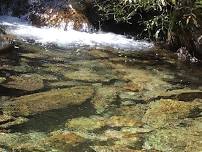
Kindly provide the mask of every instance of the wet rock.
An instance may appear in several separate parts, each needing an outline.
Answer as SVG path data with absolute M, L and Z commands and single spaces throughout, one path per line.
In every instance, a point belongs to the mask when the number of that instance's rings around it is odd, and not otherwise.
M 89 86 L 77 86 L 79 87 L 74 87 L 66 89 L 62 89 L 47 91 L 48 92 L 38 93 L 34 94 L 20 97 L 14 99 L 9 102 L 4 104 L 3 108 L 3 112 L 10 115 L 17 116 L 27 116 L 50 110 L 63 108 L 68 106 L 79 105 L 91 98 L 94 92 L 93 88 Z
M 129 133 L 132 134 L 148 133 L 153 131 L 155 129 L 150 128 L 146 128 L 132 127 L 124 127 L 120 130 L 123 132 L 125 132 L 129 134 Z
M 4 82 L 6 79 L 7 78 L 1 77 L 0 78 L 0 83 Z
M 143 90 L 145 88 L 140 84 L 135 84 L 130 82 L 124 85 L 124 89 L 128 91 L 138 92 Z
M 111 105 L 111 103 L 116 101 L 118 92 L 119 92 L 119 88 L 118 87 L 108 86 L 103 86 L 100 84 L 96 84 L 98 85 L 94 85 L 95 87 L 96 92 L 94 97 L 91 102 L 94 106 L 94 109 L 95 107 L 97 113 L 101 113 L 102 112 L 106 109 Z
M 91 49 L 93 50 L 89 50 L 88 52 L 92 57 L 100 59 L 98 58 L 106 58 L 104 59 L 109 58 L 110 58 L 110 54 L 104 50 L 98 49 Z
M 109 118 L 106 120 L 106 125 L 112 127 L 122 127 L 126 126 L 130 127 L 135 126 L 139 127 L 143 125 L 143 123 L 139 120 L 134 119 L 132 116 L 128 117 L 129 116 L 113 116 Z
M 143 125 L 143 123 L 141 121 L 133 119 L 132 117 L 117 116 L 107 117 L 103 117 L 96 116 L 88 118 L 83 117 L 77 118 L 71 120 L 66 123 L 66 127 L 72 129 L 86 131 L 91 131 L 102 128 L 103 127 L 126 127 L 139 127 Z
M 63 75 L 64 73 L 68 71 L 69 73 L 70 67 L 70 66 L 62 64 L 57 64 L 45 63 L 47 64 L 43 64 L 43 71 L 50 73 L 54 73 Z
M 84 131 L 77 131 L 75 132 L 74 130 L 74 133 L 78 135 L 79 136 L 80 136 L 89 141 L 90 139 L 90 141 L 94 141 L 95 143 L 98 142 L 107 142 L 108 139 L 105 135 L 91 132 L 89 130 L 88 132 Z
M 14 145 L 17 141 L 18 136 L 16 134 L 4 133 L 0 133 L 0 144 L 6 146 L 10 147 L 10 146 Z
M 82 118 L 77 118 L 73 119 L 66 123 L 66 127 L 73 129 L 87 131 L 89 131 L 101 128 L 102 127 L 105 125 L 104 122 L 104 120 L 103 119 L 99 117 L 90 118 L 80 117 Z
M 201 151 L 202 147 L 201 140 L 202 142 L 202 138 L 201 131 L 197 131 L 193 128 L 189 127 L 185 128 L 179 128 L 167 129 L 157 130 L 149 135 L 144 145 L 145 149 L 155 149 L 159 150 L 163 152 L 169 152 L 167 151 L 174 152 L 186 152 L 184 151 L 191 152 L 197 152 Z
M 138 120 L 142 120 L 147 109 L 148 108 L 147 105 L 141 104 L 135 104 L 137 105 L 123 106 L 123 105 L 115 109 L 113 109 L 113 115 L 119 115 L 129 117 L 131 117 L 132 115 L 133 119 Z
M 173 126 L 174 125 L 178 125 L 180 121 L 178 120 L 183 119 L 184 119 L 192 115 L 193 111 L 198 109 L 199 105 L 201 105 L 201 103 L 195 102 L 186 102 L 173 100 L 167 99 L 168 100 L 164 99 L 158 101 L 150 103 L 150 109 L 148 109 L 144 116 L 143 121 L 144 122 L 150 126 L 157 128 Z
M 23 73 L 32 72 L 33 71 L 33 67 L 31 67 L 27 64 L 21 64 L 23 65 L 18 65 L 14 66 L 10 65 L 5 65 L 4 69 L 7 70 L 13 71 L 17 73 Z
M 83 137 L 80 136 L 73 132 L 58 130 L 59 131 L 55 131 L 50 133 L 49 134 L 47 138 L 46 137 L 41 147 L 50 147 L 48 148 L 52 151 L 62 151 L 60 152 L 67 151 L 73 151 L 73 149 L 86 141 Z
M 43 81 L 40 76 L 32 74 L 31 75 L 25 74 L 23 75 L 17 76 L 13 76 L 9 77 L 9 79 L 7 83 L 2 86 L 9 88 L 22 90 L 27 91 L 34 91 L 42 89 L 44 86 Z
M 99 75 L 95 72 L 94 72 L 91 70 L 87 68 L 83 69 L 79 69 L 81 70 L 73 72 L 69 72 L 65 74 L 65 78 L 67 78 L 73 80 L 77 80 L 89 82 L 97 82 L 108 81 L 108 79 L 101 75 Z
M 121 79 L 129 83 L 125 83 L 122 87 L 123 87 L 123 89 L 119 96 L 121 99 L 126 100 L 142 101 L 146 102 L 149 100 L 165 94 L 166 94 L 168 89 L 172 88 L 172 85 L 165 81 L 163 80 L 167 77 L 171 77 L 168 75 L 166 75 L 159 71 L 152 72 L 148 70 L 142 69 L 138 67 L 134 68 L 130 68 L 122 64 L 107 63 L 110 64 L 113 69 L 113 72 L 122 77 Z
M 48 87 L 55 88 L 61 88 L 68 87 L 72 87 L 80 85 L 86 85 L 86 83 L 84 83 L 76 81 L 61 81 L 57 82 L 50 82 L 46 85 L 48 85 Z
M 65 30 L 72 30 L 72 29 L 80 31 L 90 31 L 92 30 L 92 26 L 85 15 L 80 12 L 79 12 L 72 7 L 72 5 L 69 5 L 65 4 L 63 8 L 58 8 L 56 9 L 52 7 L 47 7 L 43 10 L 44 9 L 39 10 L 35 13 L 30 16 L 31 20 L 33 25 L 39 26 L 43 26 L 56 27 Z
M 124 146 L 120 146 L 114 145 L 116 146 L 91 146 L 94 151 L 97 152 L 146 152 L 143 150 L 138 150 L 132 149 Z
M 124 101 L 128 100 L 132 100 L 133 101 L 137 100 L 138 94 L 136 92 L 126 91 L 128 92 L 124 91 L 126 92 L 121 92 L 119 95 L 120 99 L 123 101 L 124 99 Z
M 86 82 L 109 82 L 114 79 L 118 79 L 116 75 L 112 72 L 111 67 L 101 62 L 98 61 L 100 60 L 95 60 L 97 61 L 88 61 L 74 62 L 72 63 L 72 67 L 75 67 L 77 70 L 66 72 L 64 75 L 65 78 L 73 80 L 78 80 Z
M 0 145 L 4 145 L 7 151 L 25 151 L 30 152 L 35 151 L 39 151 L 43 152 L 52 150 L 50 148 L 50 147 L 47 148 L 44 143 L 46 136 L 44 133 L 37 132 L 34 132 L 26 134 L 18 133 L 0 133 Z
M 105 135 L 108 139 L 109 141 L 110 139 L 113 140 L 115 145 L 129 146 L 132 147 L 139 149 L 141 149 L 142 144 L 142 140 L 141 135 L 128 133 L 129 132 L 125 132 L 114 130 L 106 130 L 104 134 L 105 134 Z
M 0 129 L 9 129 L 11 127 L 22 124 L 28 121 L 28 119 L 22 117 L 18 117 L 16 118 L 11 116 L 5 115 L 0 115 Z
M 0 124 L 1 124 L 8 121 L 13 120 L 13 117 L 11 116 L 4 115 L 0 115 Z
M 194 99 L 201 98 L 202 91 L 201 91 L 200 87 L 196 89 L 192 89 L 188 88 L 184 87 L 186 88 L 175 89 L 169 90 L 166 92 L 160 95 L 164 97 L 173 99 L 182 101 L 189 102 L 193 101 Z
M 54 131 L 56 132 L 51 132 L 50 134 L 51 136 L 47 139 L 48 143 L 49 141 L 53 147 L 58 147 L 60 149 L 67 149 L 67 147 L 73 147 L 79 144 L 84 142 L 85 140 L 85 139 L 76 134 L 72 132 L 64 131 Z
M 183 61 L 187 61 L 191 58 L 191 54 L 189 52 L 186 47 L 182 47 L 178 49 L 177 52 L 178 59 Z

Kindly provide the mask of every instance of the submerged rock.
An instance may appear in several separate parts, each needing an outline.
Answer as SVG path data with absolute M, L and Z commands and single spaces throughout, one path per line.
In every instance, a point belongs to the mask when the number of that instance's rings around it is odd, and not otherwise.
M 0 115 L 0 130 L 3 129 L 3 130 L 8 129 L 11 127 L 22 124 L 28 121 L 28 119 L 22 117 L 18 117 L 16 118 L 11 116 L 5 115 Z
M 132 115 L 133 119 L 138 120 L 142 120 L 142 117 L 143 119 L 145 113 L 147 110 L 148 106 L 143 104 L 135 104 L 137 105 L 123 106 L 123 105 L 115 109 L 113 109 L 113 115 L 117 115 L 131 117 Z
M 202 136 L 201 131 L 193 130 L 195 129 L 191 127 L 183 128 L 178 127 L 178 128 L 165 129 L 157 130 L 149 135 L 144 145 L 145 149 L 149 149 L 148 150 L 152 149 L 156 149 L 163 152 L 187 152 L 198 152 L 202 150 L 202 146 L 201 142 L 202 140 Z
M 186 102 L 173 100 L 167 99 L 168 100 L 164 99 L 158 101 L 150 103 L 150 109 L 148 109 L 144 116 L 143 121 L 150 126 L 157 128 L 168 127 L 170 126 L 171 128 L 173 125 L 177 125 L 179 124 L 181 119 L 184 119 L 192 115 L 193 112 L 194 114 L 194 110 L 198 111 L 197 110 L 201 104 L 202 103 L 196 102 Z
M 139 127 L 143 125 L 143 123 L 139 120 L 134 119 L 134 117 L 130 116 L 113 116 L 107 119 L 109 120 L 106 121 L 106 125 L 112 127 L 126 127 L 124 126 L 129 127 L 135 127 L 133 126 Z
M 93 86 L 95 86 L 95 88 L 96 92 L 94 97 L 93 98 L 91 102 L 96 110 L 97 113 L 101 113 L 106 109 L 113 103 L 111 102 L 115 102 L 117 98 L 117 96 L 119 89 L 118 87 L 110 86 L 103 86 L 98 84 Z
M 4 145 L 3 146 L 6 150 L 7 151 L 24 151 L 28 152 L 39 151 L 44 152 L 52 150 L 49 148 L 51 147 L 46 146 L 44 140 L 45 142 L 46 136 L 44 133 L 38 132 L 31 132 L 26 134 L 18 133 L 0 133 L 0 145 Z
M 112 72 L 111 67 L 106 64 L 105 64 L 98 60 L 92 61 L 90 61 L 86 60 L 88 61 L 80 61 L 74 62 L 72 63 L 72 67 L 75 67 L 75 70 L 73 71 L 69 71 L 64 74 L 64 77 L 68 79 L 75 80 L 77 80 L 87 82 L 95 83 L 101 82 L 99 83 L 105 82 L 109 82 L 114 79 L 118 79 L 118 77 Z
M 0 77 L 0 83 L 4 82 L 6 79 L 5 77 Z
M 98 82 L 107 81 L 109 80 L 105 77 L 101 75 L 99 75 L 95 72 L 94 72 L 91 70 L 87 68 L 83 69 L 79 69 L 81 70 L 73 72 L 68 72 L 65 74 L 65 78 L 67 78 L 73 80 L 77 80 L 89 82 Z
M 133 117 L 121 116 L 103 117 L 96 116 L 88 118 L 84 117 L 76 118 L 71 120 L 66 123 L 66 127 L 74 130 L 85 131 L 92 131 L 97 129 L 101 129 L 103 127 L 109 127 L 113 128 L 120 127 L 139 127 L 143 125 L 143 123 L 139 120 L 134 119 Z
M 75 133 L 67 131 L 53 131 L 55 132 L 51 132 L 49 137 L 46 139 L 46 143 L 52 147 L 53 147 L 58 150 L 63 151 L 71 151 L 72 148 L 78 146 L 86 141 L 83 137 L 80 136 Z
M 135 101 L 144 101 L 145 103 L 151 99 L 156 98 L 162 95 L 165 95 L 170 88 L 172 88 L 172 85 L 165 81 L 163 80 L 167 77 L 170 77 L 170 75 L 165 75 L 165 73 L 158 71 L 153 71 L 147 70 L 137 67 L 127 67 L 126 65 L 122 64 L 116 64 L 112 62 L 108 62 L 111 66 L 113 68 L 113 72 L 122 77 L 121 79 L 128 83 L 126 83 L 122 85 L 122 90 L 119 95 L 121 99 L 126 101 L 130 100 Z M 122 61 L 117 61 L 120 62 Z
M 143 150 L 137 150 L 129 148 L 126 146 L 91 146 L 94 151 L 97 152 L 146 152 Z M 154 152 L 156 151 L 152 151 L 150 152 Z
M 30 75 L 27 74 L 25 75 L 26 74 L 19 76 L 13 76 L 9 77 L 9 81 L 5 84 L 3 86 L 7 87 L 5 88 L 10 88 L 22 90 L 27 91 L 33 91 L 41 89 L 44 87 L 43 81 L 40 76 L 32 74 Z
M 79 87 L 75 87 L 64 89 L 53 90 L 41 93 L 38 93 L 30 95 L 19 97 L 5 103 L 3 107 L 3 113 L 15 116 L 27 116 L 50 110 L 63 108 L 68 106 L 79 105 L 91 98 L 94 92 L 93 88 L 89 86 L 77 86 Z
M 88 131 L 98 129 L 104 126 L 105 125 L 103 120 L 102 119 L 102 118 L 97 117 L 99 118 L 93 117 L 95 118 L 88 118 L 83 117 L 79 118 L 76 118 L 71 120 L 66 123 L 66 127 L 73 129 L 84 131 L 90 130 Z
M 111 130 L 106 130 L 104 134 L 108 139 L 108 140 L 112 140 L 114 141 L 114 145 L 127 146 L 129 146 L 137 149 L 141 149 L 142 143 L 142 139 L 143 139 L 141 134 L 137 134 L 126 132 L 119 131 L 110 129 Z

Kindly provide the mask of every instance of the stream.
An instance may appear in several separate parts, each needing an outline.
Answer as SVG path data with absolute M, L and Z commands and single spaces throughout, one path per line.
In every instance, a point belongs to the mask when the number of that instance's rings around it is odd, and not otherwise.
M 152 42 L 148 42 L 144 40 L 138 40 L 121 35 L 99 31 L 97 32 L 82 32 L 76 31 L 70 28 L 66 31 L 58 28 L 42 27 L 41 28 L 32 26 L 27 22 L 22 19 L 8 16 L 0 16 L 0 26 L 5 28 L 5 31 L 15 39 L 14 46 L 9 47 L 2 52 L 0 51 L 0 151 L 5 152 L 99 152 L 198 152 L 202 151 L 202 68 L 201 63 L 188 63 L 177 60 L 177 55 L 171 52 L 157 48 Z

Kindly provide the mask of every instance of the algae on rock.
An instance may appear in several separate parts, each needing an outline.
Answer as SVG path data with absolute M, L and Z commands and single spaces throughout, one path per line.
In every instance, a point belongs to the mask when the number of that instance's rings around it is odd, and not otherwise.
M 3 113 L 14 116 L 27 116 L 50 110 L 64 108 L 69 106 L 80 105 L 92 97 L 94 90 L 92 87 L 88 86 L 76 86 L 78 87 L 74 87 L 65 89 L 61 89 L 53 90 L 45 92 L 28 95 L 16 98 L 4 104 L 3 109 Z
M 155 128 L 170 127 L 168 126 L 178 125 L 181 119 L 184 119 L 190 116 L 191 116 L 192 112 L 194 112 L 194 110 L 197 110 L 202 103 L 196 102 L 187 102 L 179 101 L 168 99 L 162 99 L 160 100 L 155 102 L 151 102 L 150 105 L 150 109 L 148 109 L 144 116 L 143 121 L 150 126 L 154 127 Z

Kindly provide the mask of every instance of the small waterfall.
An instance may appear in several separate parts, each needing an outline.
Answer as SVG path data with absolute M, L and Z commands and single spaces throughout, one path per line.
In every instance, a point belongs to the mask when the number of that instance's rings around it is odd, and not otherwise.
M 132 39 L 127 38 L 124 36 L 111 33 L 97 32 L 90 33 L 78 31 L 76 31 L 72 29 L 65 31 L 64 30 L 52 27 L 35 27 L 30 24 L 24 20 L 15 17 L 5 16 L 1 16 L 0 19 L 0 25 L 8 27 L 6 32 L 12 35 L 15 35 L 18 39 L 29 42 L 31 40 L 35 42 L 36 43 L 47 46 L 52 45 L 56 46 L 57 47 L 65 49 L 72 48 L 111 48 L 129 50 L 139 51 L 142 50 L 147 50 L 153 47 L 153 43 L 150 43 L 146 41 L 139 41 Z
M 52 0 L 20 0 L 17 0 L 12 4 L 0 1 L 1 6 L 1 12 L 5 7 L 10 8 L 12 13 L 7 12 L 1 13 L 5 15 L 0 16 L 0 26 L 6 27 L 6 33 L 16 36 L 16 38 L 27 42 L 31 41 L 42 45 L 48 46 L 52 45 L 58 47 L 66 49 L 69 48 L 110 48 L 139 51 L 142 50 L 147 50 L 154 46 L 153 44 L 145 41 L 137 41 L 133 39 L 126 38 L 125 36 L 111 33 L 97 32 L 93 29 L 93 27 L 88 20 L 86 16 L 79 11 L 74 9 L 70 3 L 65 0 Z M 12 17 L 15 9 L 14 5 L 18 5 L 18 1 L 22 4 L 22 1 L 27 5 L 29 5 L 29 11 L 27 14 L 17 15 L 19 17 Z M 21 8 L 19 6 L 19 11 Z
M 80 31 L 84 31 L 88 32 L 93 31 L 93 27 L 88 20 L 88 18 L 81 12 L 73 8 L 69 1 L 63 0 L 16 0 L 4 1 L 0 0 L 0 15 L 6 15 L 19 17 L 24 18 L 30 21 L 34 26 L 41 27 L 53 27 L 61 29 L 66 30 L 72 29 Z

